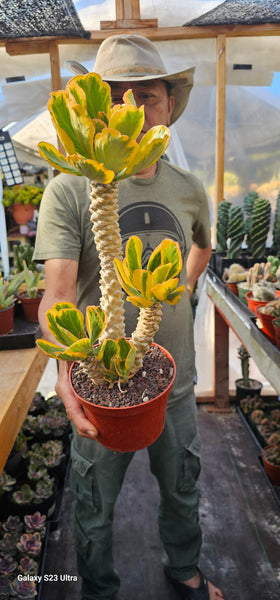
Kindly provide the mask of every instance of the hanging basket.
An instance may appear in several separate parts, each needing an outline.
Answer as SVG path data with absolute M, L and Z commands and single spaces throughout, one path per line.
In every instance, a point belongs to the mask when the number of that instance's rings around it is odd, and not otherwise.
M 168 396 L 173 384 L 176 373 L 175 361 L 168 351 L 155 343 L 151 344 L 158 347 L 168 358 L 170 362 L 170 366 L 173 370 L 172 378 L 167 388 L 160 394 L 156 397 L 136 405 L 119 407 L 111 407 L 94 404 L 80 397 L 76 392 L 72 384 L 72 379 L 71 375 L 73 367 L 75 363 L 71 366 L 69 373 L 70 384 L 74 394 L 81 404 L 86 415 L 90 421 L 97 429 L 99 433 L 97 441 L 108 448 L 118 451 L 126 452 L 135 451 L 146 447 L 153 443 L 159 436 L 162 432 L 164 427 L 167 402 Z M 147 372 L 147 381 L 150 374 Z

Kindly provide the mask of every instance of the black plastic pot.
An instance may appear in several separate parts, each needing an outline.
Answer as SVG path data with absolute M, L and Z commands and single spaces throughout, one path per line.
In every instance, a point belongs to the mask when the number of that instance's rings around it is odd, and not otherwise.
M 252 398 L 253 397 L 257 395 L 260 396 L 263 385 L 260 381 L 252 379 L 249 379 L 250 385 L 250 387 L 245 386 L 242 378 L 235 380 L 236 390 L 236 404 L 240 406 L 240 401 L 248 396 Z

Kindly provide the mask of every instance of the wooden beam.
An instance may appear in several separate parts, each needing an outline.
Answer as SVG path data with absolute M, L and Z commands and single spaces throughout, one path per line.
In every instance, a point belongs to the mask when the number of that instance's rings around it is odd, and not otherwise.
M 224 192 L 224 165 L 225 143 L 225 98 L 226 76 L 226 38 L 224 34 L 220 34 L 217 39 L 216 50 L 216 156 L 215 161 L 216 169 L 215 173 L 216 193 L 216 213 L 218 204 L 223 200 Z
M 100 24 L 101 30 L 116 30 L 120 29 L 125 30 L 137 29 L 139 34 L 139 29 L 143 30 L 143 27 L 148 28 L 158 28 L 158 19 L 122 19 L 124 20 L 106 21 L 101 21 Z
M 140 11 L 139 0 L 115 0 L 116 10 L 116 19 L 117 21 L 125 19 L 140 19 Z
M 263 25 L 223 25 L 207 27 L 208 26 L 197 26 L 167 27 L 153 28 L 144 27 L 137 29 L 137 33 L 154 41 L 189 39 L 197 39 L 214 38 L 223 33 L 227 37 L 246 37 L 269 36 L 280 36 L 280 24 L 265 24 Z M 35 38 L 19 38 L 16 40 L 6 39 L 0 40 L 0 46 L 6 46 L 7 52 L 12 55 L 26 54 L 48 52 L 46 42 L 55 41 L 62 45 L 73 44 L 93 44 L 100 43 L 108 37 L 115 33 L 111 30 L 92 30 L 90 39 L 78 37 L 66 37 L 62 36 L 52 37 L 48 36 Z M 131 33 L 131 29 L 124 30 L 123 33 Z

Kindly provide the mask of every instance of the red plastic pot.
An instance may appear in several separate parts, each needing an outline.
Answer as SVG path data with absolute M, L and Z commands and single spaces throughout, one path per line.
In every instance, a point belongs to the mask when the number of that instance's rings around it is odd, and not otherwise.
M 274 337 L 276 346 L 280 351 L 280 328 L 277 324 L 276 326 L 273 320 L 272 323 L 272 324 L 274 332 Z
M 227 287 L 236 295 L 238 296 L 238 290 L 237 283 L 233 282 L 226 282 Z
M 257 300 L 252 297 L 252 291 L 248 291 L 245 295 L 247 301 L 248 307 L 251 310 L 256 314 L 257 314 L 256 309 L 260 306 L 264 306 L 270 301 L 263 301 Z
M 128 452 L 142 449 L 152 444 L 159 436 L 162 432 L 164 427 L 167 402 L 168 396 L 173 384 L 176 373 L 176 368 L 174 360 L 170 353 L 165 349 L 157 344 L 153 344 L 162 350 L 170 360 L 173 368 L 173 376 L 171 381 L 167 388 L 158 396 L 144 403 L 128 407 L 105 407 L 94 404 L 81 398 L 75 391 L 72 385 L 71 377 L 72 365 L 69 371 L 70 384 L 74 394 L 81 404 L 86 415 L 90 421 L 97 429 L 99 433 L 97 441 L 108 448 L 122 452 Z
M 12 207 L 13 218 L 17 224 L 25 224 L 34 217 L 34 205 L 30 204 L 24 205 L 26 204 L 13 204 Z
M 273 325 L 272 323 L 275 318 L 273 315 L 269 314 L 265 314 L 260 311 L 260 307 L 259 305 L 256 309 L 256 313 L 262 325 L 261 331 L 274 345 L 275 343 L 275 337 Z
M 272 463 L 267 460 L 265 456 L 265 451 L 270 447 L 268 446 L 267 446 L 262 449 L 261 454 L 263 464 L 265 471 L 267 474 L 272 484 L 276 486 L 280 486 L 280 466 Z
M 12 304 L 12 305 L 5 309 L 1 309 L 0 312 L 0 335 L 2 335 L 10 333 L 14 328 L 14 304 Z
M 38 322 L 38 313 L 39 305 L 41 301 L 43 294 L 43 292 L 38 292 L 38 294 L 35 298 L 31 298 L 29 297 L 25 294 L 19 294 L 18 297 L 22 304 L 25 319 L 29 322 Z

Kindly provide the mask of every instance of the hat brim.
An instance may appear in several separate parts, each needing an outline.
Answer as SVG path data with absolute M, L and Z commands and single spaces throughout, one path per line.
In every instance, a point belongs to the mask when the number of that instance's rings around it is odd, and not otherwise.
M 193 86 L 195 67 L 192 67 L 181 71 L 165 74 L 161 73 L 161 74 L 140 75 L 136 73 L 131 73 L 128 75 L 111 75 L 109 78 L 101 76 L 103 80 L 109 82 L 130 82 L 149 81 L 158 79 L 169 82 L 170 87 L 170 91 L 174 98 L 174 107 L 170 124 L 172 124 L 180 117 L 187 105 L 190 93 Z M 85 74 L 89 72 L 83 65 L 75 61 L 69 60 L 67 62 L 67 67 L 76 75 L 81 74 Z

